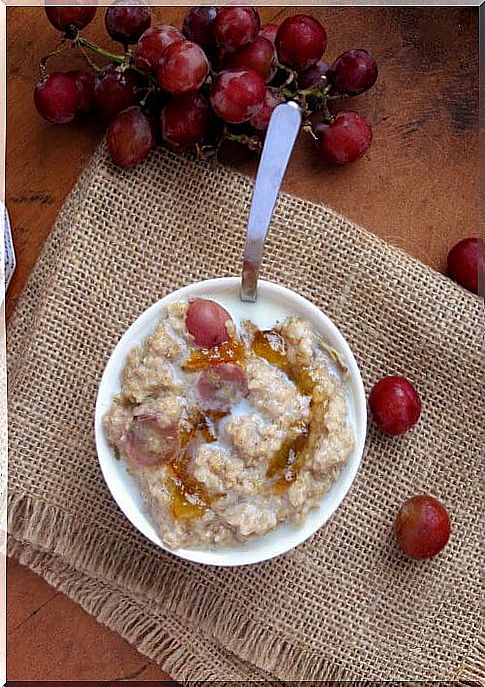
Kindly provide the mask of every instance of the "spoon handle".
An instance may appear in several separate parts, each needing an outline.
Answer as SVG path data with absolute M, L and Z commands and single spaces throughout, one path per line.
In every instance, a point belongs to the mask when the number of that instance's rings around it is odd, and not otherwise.
M 249 218 L 244 252 L 241 291 L 240 295 L 242 301 L 255 302 L 257 297 L 257 282 L 263 254 L 264 245 L 270 222 L 283 177 L 301 124 L 301 111 L 297 104 L 293 102 L 278 105 L 273 112 L 269 124 L 256 178 Z

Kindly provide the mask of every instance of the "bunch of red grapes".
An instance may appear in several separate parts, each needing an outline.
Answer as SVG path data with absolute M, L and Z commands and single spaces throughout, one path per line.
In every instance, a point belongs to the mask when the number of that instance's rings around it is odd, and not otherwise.
M 180 30 L 164 23 L 152 27 L 149 7 L 115 3 L 105 11 L 105 26 L 108 34 L 125 48 L 120 56 L 109 53 L 79 34 L 94 18 L 97 8 L 88 6 L 46 7 L 46 14 L 52 25 L 62 33 L 60 49 L 70 46 L 81 50 L 91 66 L 90 70 L 46 73 L 47 59 L 61 51 L 56 50 L 41 61 L 41 77 L 35 88 L 34 101 L 39 113 L 50 122 L 65 123 L 95 111 L 106 119 L 108 148 L 115 163 L 125 168 L 141 163 L 156 143 L 162 143 L 174 151 L 198 150 L 201 154 L 217 152 L 223 140 L 235 140 L 259 151 L 273 110 L 280 103 L 294 99 L 304 112 L 303 128 L 314 137 L 318 154 L 327 162 L 342 164 L 352 162 L 363 156 L 371 145 L 372 131 L 370 123 L 355 111 L 344 109 L 333 115 L 329 108 L 333 101 L 360 94 L 372 87 L 379 72 L 374 58 L 367 50 L 357 49 L 346 51 L 330 65 L 322 59 L 327 46 L 327 34 L 320 22 L 310 15 L 300 14 L 287 18 L 281 25 L 271 24 L 261 27 L 258 11 L 249 6 L 195 7 L 188 10 Z M 110 61 L 98 67 L 88 55 L 94 53 Z

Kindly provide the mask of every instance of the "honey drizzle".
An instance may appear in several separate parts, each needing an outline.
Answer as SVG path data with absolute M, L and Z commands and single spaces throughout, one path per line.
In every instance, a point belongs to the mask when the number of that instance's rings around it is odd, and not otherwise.
M 202 517 L 211 504 L 210 498 L 203 484 L 189 474 L 188 469 L 191 458 L 189 447 L 192 440 L 196 439 L 197 433 L 201 433 L 206 443 L 211 443 L 217 440 L 215 422 L 226 414 L 219 412 L 210 412 L 205 415 L 201 413 L 189 419 L 182 420 L 179 424 L 180 450 L 174 460 L 169 465 L 169 478 L 167 482 L 167 488 L 171 497 L 172 513 L 177 520 L 188 520 Z
M 245 350 L 244 345 L 241 341 L 234 339 L 230 339 L 229 341 L 215 347 L 208 349 L 198 349 L 194 351 L 183 365 L 184 371 L 191 372 L 199 371 L 211 365 L 226 362 L 243 363 L 245 358 Z
M 273 330 L 257 330 L 254 334 L 251 347 L 254 354 L 262 358 L 282 371 L 294 382 L 301 394 L 311 397 L 312 418 L 315 413 L 315 404 L 323 402 L 315 393 L 315 383 L 312 379 L 307 368 L 303 366 L 292 366 L 287 356 L 284 338 L 277 332 Z M 273 456 L 267 470 L 267 477 L 275 480 L 272 484 L 275 492 L 280 493 L 286 490 L 291 483 L 295 481 L 308 453 L 309 439 L 309 424 L 300 423 L 289 430 L 297 434 L 287 440 Z

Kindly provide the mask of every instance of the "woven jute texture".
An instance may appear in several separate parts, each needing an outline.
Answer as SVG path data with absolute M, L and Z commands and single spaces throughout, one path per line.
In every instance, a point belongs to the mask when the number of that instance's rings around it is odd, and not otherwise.
M 383 374 L 403 373 L 416 383 L 424 403 L 421 421 L 402 439 L 383 438 L 371 425 L 363 464 L 352 490 L 329 524 L 303 545 L 284 556 L 259 565 L 235 569 L 211 568 L 185 562 L 156 548 L 138 534 L 116 507 L 102 478 L 93 441 L 94 402 L 101 373 L 116 342 L 129 324 L 155 300 L 184 284 L 210 277 L 238 274 L 252 189 L 252 181 L 225 168 L 158 151 L 134 171 L 119 171 L 108 160 L 102 145 L 69 197 L 11 321 L 8 333 L 9 383 L 9 528 L 12 552 L 23 559 L 179 677 L 186 679 L 259 679 L 469 679 L 483 675 L 478 644 L 480 615 L 480 446 L 482 439 L 480 349 L 483 325 L 481 300 L 322 206 L 285 195 L 279 197 L 267 245 L 263 276 L 296 290 L 327 312 L 345 334 L 359 362 L 367 389 Z M 399 554 L 391 528 L 401 500 L 424 490 L 445 501 L 451 514 L 453 531 L 449 545 L 438 558 L 415 563 Z

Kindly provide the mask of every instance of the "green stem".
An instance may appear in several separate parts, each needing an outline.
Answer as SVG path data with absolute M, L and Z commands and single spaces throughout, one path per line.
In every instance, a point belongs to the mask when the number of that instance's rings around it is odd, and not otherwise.
M 100 56 L 105 58 L 113 62 L 116 62 L 120 64 L 124 63 L 126 59 L 126 55 L 117 55 L 109 52 L 101 48 L 87 39 L 79 35 L 75 38 L 74 43 L 80 47 L 84 47 L 89 49 L 94 52 Z
M 305 89 L 297 91 L 298 95 L 306 98 L 311 97 L 322 99 L 326 99 L 329 97 L 329 93 L 331 89 L 331 85 L 327 84 L 323 89 L 321 86 L 314 88 Z

